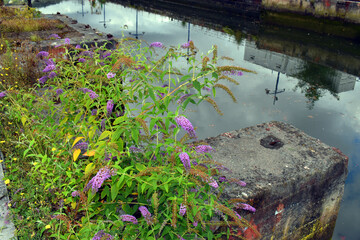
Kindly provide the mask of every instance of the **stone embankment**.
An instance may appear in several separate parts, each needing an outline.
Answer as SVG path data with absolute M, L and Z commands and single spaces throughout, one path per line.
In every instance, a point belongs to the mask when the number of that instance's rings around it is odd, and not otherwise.
M 290 125 L 282 122 L 271 122 L 221 134 L 216 137 L 212 137 L 204 140 L 214 148 L 213 159 L 218 163 L 223 164 L 226 170 L 219 171 L 227 179 L 236 178 L 248 183 L 245 187 L 232 183 L 228 184 L 223 193 L 222 198 L 228 199 L 239 198 L 246 199 L 257 209 L 255 213 L 246 216 L 254 228 L 262 234 L 262 239 L 287 239 L 296 240 L 301 239 L 326 240 L 331 239 L 344 190 L 344 186 L 347 174 L 348 157 L 342 154 L 340 150 L 325 144 Z M 251 228 L 242 230 L 235 231 L 248 237 L 253 235 Z

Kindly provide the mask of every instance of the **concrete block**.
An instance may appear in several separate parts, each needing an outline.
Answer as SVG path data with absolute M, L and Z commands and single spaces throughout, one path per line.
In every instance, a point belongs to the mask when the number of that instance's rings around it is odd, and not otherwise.
M 220 176 L 224 176 L 228 179 L 236 178 L 247 183 L 245 187 L 232 183 L 227 184 L 221 197 L 225 200 L 236 198 L 243 198 L 248 200 L 250 204 L 258 210 L 254 213 L 239 212 L 242 216 L 246 215 L 252 226 L 262 234 L 261 239 L 289 239 L 293 240 L 302 239 L 331 239 L 344 189 L 344 185 L 347 173 L 348 158 L 337 149 L 329 146 L 288 124 L 281 122 L 271 122 L 221 134 L 204 140 L 216 150 L 212 154 L 215 161 L 224 165 L 230 171 L 220 170 Z M 231 229 L 241 235 L 250 240 L 253 235 L 251 228 L 247 229 Z

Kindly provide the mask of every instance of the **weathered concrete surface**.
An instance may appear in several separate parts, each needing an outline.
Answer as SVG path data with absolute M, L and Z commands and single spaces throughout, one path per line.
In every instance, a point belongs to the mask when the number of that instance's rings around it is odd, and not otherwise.
M 248 186 L 242 187 L 234 183 L 227 185 L 222 196 L 226 199 L 237 198 L 245 198 L 257 209 L 256 213 L 246 215 L 251 224 L 262 234 L 262 239 L 307 239 L 326 240 L 331 239 L 344 189 L 344 184 L 347 174 L 348 158 L 337 149 L 326 145 L 318 140 L 307 135 L 301 131 L 288 124 L 280 122 L 270 122 L 251 127 L 222 134 L 205 140 L 209 144 L 214 148 L 213 159 L 231 170 L 231 173 L 221 169 L 220 174 L 226 176 L 227 179 L 236 178 L 246 182 Z M 248 238 L 251 234 L 250 228 L 244 232 Z
M 15 239 L 14 233 L 15 229 L 14 225 L 10 220 L 9 210 L 8 207 L 9 199 L 6 186 L 4 182 L 5 178 L 4 180 L 3 165 L 4 157 L 1 151 L 0 152 L 0 162 L 1 160 L 0 167 L 0 239 L 2 240 Z

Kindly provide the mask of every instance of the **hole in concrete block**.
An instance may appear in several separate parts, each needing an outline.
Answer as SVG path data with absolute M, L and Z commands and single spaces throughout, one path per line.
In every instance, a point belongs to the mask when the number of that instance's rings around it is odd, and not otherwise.
M 272 135 L 268 135 L 267 137 L 261 139 L 259 144 L 266 148 L 273 149 L 277 149 L 281 148 L 284 144 L 280 139 Z

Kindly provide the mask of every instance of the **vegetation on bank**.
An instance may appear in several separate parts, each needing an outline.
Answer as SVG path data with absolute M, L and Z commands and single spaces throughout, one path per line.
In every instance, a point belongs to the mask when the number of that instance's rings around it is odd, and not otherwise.
M 149 44 L 133 39 L 122 39 L 115 49 L 108 49 L 104 46 L 69 45 L 69 39 L 64 39 L 62 47 L 64 54 L 55 56 L 43 51 L 36 53 L 20 48 L 15 48 L 6 41 L 2 41 L 0 65 L 0 115 L 2 124 L 0 130 L 0 148 L 6 155 L 6 175 L 4 179 L 9 191 L 11 200 L 8 205 L 12 214 L 10 219 L 16 224 L 18 239 L 196 239 L 210 239 L 229 238 L 231 234 L 241 238 L 241 229 L 252 228 L 242 215 L 256 211 L 243 199 L 233 199 L 226 203 L 219 198 L 225 184 L 236 184 L 245 185 L 242 181 L 219 176 L 219 169 L 224 167 L 210 159 L 212 148 L 197 141 L 196 129 L 186 117 L 184 111 L 188 104 L 208 104 L 221 113 L 214 99 L 217 89 L 225 90 L 236 101 L 230 90 L 222 81 L 237 84 L 235 78 L 248 70 L 234 66 L 217 66 L 218 59 L 216 46 L 200 59 L 196 57 L 194 43 L 190 41 L 180 46 L 167 48 L 160 42 Z

